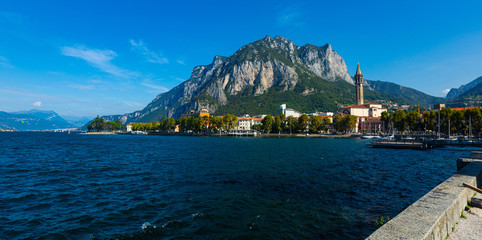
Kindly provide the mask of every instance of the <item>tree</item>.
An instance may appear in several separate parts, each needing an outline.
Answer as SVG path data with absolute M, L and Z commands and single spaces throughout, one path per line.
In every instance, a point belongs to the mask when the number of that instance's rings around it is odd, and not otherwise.
M 167 118 L 162 120 L 160 126 L 159 126 L 161 130 L 167 131 L 174 130 L 176 125 L 176 121 L 172 118 Z
M 392 117 L 394 125 L 395 128 L 399 131 L 404 131 L 406 128 L 406 113 L 402 110 L 399 109 L 393 113 L 392 112 Z
M 441 131 L 446 134 L 448 134 L 449 120 L 451 117 L 453 113 L 454 112 L 450 109 L 452 108 L 444 108 L 440 110 Z
M 282 129 L 282 121 L 280 117 L 281 116 L 277 116 L 276 115 L 275 120 L 272 125 L 272 131 L 280 133 Z
M 331 120 L 329 118 L 325 117 L 322 120 L 321 129 L 319 129 L 325 132 L 329 129 L 331 124 Z
M 464 111 L 454 111 L 451 117 L 451 132 L 457 133 L 458 134 L 462 134 L 465 132 L 466 128 L 466 126 L 464 122 Z
M 310 119 L 310 132 L 315 133 L 319 132 L 321 129 L 322 124 L 322 120 L 320 116 L 311 116 Z
M 408 113 L 406 117 L 406 122 L 409 129 L 409 130 L 414 131 L 419 131 L 420 129 L 420 117 L 417 111 L 412 111 Z
M 387 133 L 390 128 L 390 124 L 392 120 L 392 115 L 385 111 L 381 113 L 381 119 L 382 125 L 385 130 L 385 133 L 386 131 Z
M 272 129 L 273 121 L 273 119 L 272 115 L 268 114 L 269 115 L 265 116 L 261 122 L 262 126 L 262 129 L 269 134 Z
M 350 132 L 355 128 L 357 121 L 357 117 L 352 115 L 345 115 L 341 120 L 342 129 L 345 133 Z
M 422 121 L 425 130 L 429 130 L 434 131 L 436 126 L 437 115 L 435 111 L 424 111 L 422 115 Z
M 238 119 L 237 116 L 230 114 L 226 114 L 223 118 L 223 124 L 225 127 L 227 131 L 228 131 L 235 127 L 237 123 Z
M 336 115 L 333 120 L 333 124 L 334 130 L 338 133 L 343 131 L 343 129 L 342 116 L 338 115 Z
M 302 133 L 306 130 L 308 122 L 309 117 L 305 114 L 302 114 L 298 119 L 298 128 Z
M 287 119 L 287 127 L 289 128 L 290 134 L 292 134 L 292 130 L 295 129 L 296 125 L 296 119 L 292 116 L 288 116 Z
M 101 117 L 97 116 L 95 119 L 88 124 L 88 129 L 94 130 L 98 132 L 106 129 L 106 124 L 103 117 Z

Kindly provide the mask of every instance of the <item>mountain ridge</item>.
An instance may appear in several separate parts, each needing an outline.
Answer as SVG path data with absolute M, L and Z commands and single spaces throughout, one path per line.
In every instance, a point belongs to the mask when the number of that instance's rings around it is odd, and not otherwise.
M 319 111 L 333 111 L 354 102 L 354 79 L 349 75 L 343 58 L 335 51 L 329 43 L 319 47 L 311 44 L 298 46 L 288 39 L 278 36 L 273 38 L 267 36 L 261 39 L 243 46 L 229 57 L 215 56 L 210 64 L 197 66 L 193 68 L 190 78 L 167 92 L 157 95 L 154 100 L 141 110 L 125 114 L 120 117 L 121 121 L 125 123 L 134 122 L 158 121 L 163 118 L 168 117 L 178 118 L 182 113 L 192 110 L 208 109 L 209 112 L 219 115 L 227 113 L 238 114 L 274 113 L 278 109 L 280 104 L 286 103 L 293 108 L 304 111 L 315 109 Z M 373 101 L 383 99 L 401 102 L 409 102 L 401 97 L 395 97 L 366 88 L 365 95 L 366 99 Z M 115 120 L 119 115 L 104 117 L 108 120 Z
M 74 128 L 75 126 L 64 119 L 59 115 L 55 112 L 50 110 L 41 110 L 34 109 L 26 111 L 10 112 L 11 113 L 0 111 L 0 128 L 12 129 L 22 131 L 48 130 L 70 128 Z

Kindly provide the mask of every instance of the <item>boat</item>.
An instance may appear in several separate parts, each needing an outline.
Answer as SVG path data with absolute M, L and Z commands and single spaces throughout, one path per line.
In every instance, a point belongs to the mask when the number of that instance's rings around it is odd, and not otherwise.
M 381 137 L 377 135 L 363 135 L 359 138 L 364 139 L 380 139 Z

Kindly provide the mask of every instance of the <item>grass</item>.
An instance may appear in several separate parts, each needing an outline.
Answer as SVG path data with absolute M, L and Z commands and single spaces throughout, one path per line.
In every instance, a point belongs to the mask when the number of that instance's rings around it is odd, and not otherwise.
M 391 219 L 387 216 L 385 219 L 383 216 L 379 219 L 381 220 L 376 220 L 375 223 L 376 226 L 379 227 L 380 227 L 390 220 Z

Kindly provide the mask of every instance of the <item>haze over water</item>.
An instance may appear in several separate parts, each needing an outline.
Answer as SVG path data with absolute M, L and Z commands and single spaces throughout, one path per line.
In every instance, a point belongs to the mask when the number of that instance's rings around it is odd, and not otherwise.
M 469 155 L 468 151 L 441 149 L 425 151 L 366 148 L 367 140 L 319 138 L 255 138 L 101 135 L 79 135 L 75 134 L 14 132 L 0 134 L 0 239 L 88 239 L 92 237 L 101 239 L 119 236 L 130 239 L 363 239 L 375 230 L 375 220 L 383 216 L 393 217 L 456 171 L 456 158 Z

